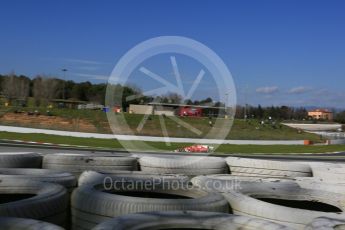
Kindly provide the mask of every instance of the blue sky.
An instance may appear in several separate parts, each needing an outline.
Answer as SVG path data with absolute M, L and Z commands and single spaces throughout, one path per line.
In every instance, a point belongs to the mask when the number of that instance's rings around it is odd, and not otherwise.
M 345 108 L 345 1 L 290 0 L 280 1 L 273 0 L 203 1 L 184 0 L 166 1 L 132 1 L 102 1 L 27 0 L 0 0 L 0 73 L 5 74 L 13 71 L 33 77 L 37 74 L 43 74 L 61 77 L 61 67 L 68 68 L 67 78 L 77 81 L 105 82 L 120 57 L 136 44 L 153 37 L 167 35 L 185 36 L 201 42 L 216 52 L 227 65 L 233 76 L 238 93 L 238 103 L 270 105 L 319 106 Z M 207 96 L 201 89 L 195 98 L 202 98 Z M 145 82 L 139 85 L 146 90 Z

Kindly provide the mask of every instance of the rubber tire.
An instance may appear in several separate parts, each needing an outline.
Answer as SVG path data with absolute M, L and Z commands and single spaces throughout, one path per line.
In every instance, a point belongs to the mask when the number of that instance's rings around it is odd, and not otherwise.
M 263 178 L 269 178 L 286 179 L 292 179 L 296 177 L 310 177 L 310 175 L 309 173 L 305 174 L 301 173 L 293 174 L 295 173 L 290 173 L 288 174 L 277 171 L 276 173 L 272 174 L 259 174 L 245 173 L 231 172 L 231 175 L 236 176 L 252 177 Z
M 320 190 L 330 192 L 345 194 L 345 181 L 331 181 L 313 177 L 309 178 L 305 178 L 304 177 L 300 178 L 295 178 L 296 183 L 299 184 L 300 187 L 308 189 Z
M 135 192 L 156 192 L 164 194 L 172 194 L 190 197 L 192 199 L 174 199 L 152 198 L 137 197 L 113 194 L 103 192 L 104 188 L 103 183 L 98 183 L 94 184 L 86 184 L 73 191 L 71 200 L 72 212 L 72 220 L 73 228 L 91 229 L 98 224 L 114 217 L 132 213 L 152 211 L 186 210 L 202 211 L 229 212 L 229 205 L 222 195 L 218 193 L 210 193 L 193 188 L 187 188 L 180 186 L 180 188 L 168 188 L 161 184 L 157 184 L 153 187 L 154 191 L 152 189 L 145 186 L 133 186 L 127 189 L 121 186 L 114 187 L 113 191 L 126 192 L 126 191 Z M 142 182 L 144 180 L 137 180 Z
M 0 155 L 0 168 L 41 168 L 42 161 L 42 157 L 41 155 L 37 153 L 27 152 L 1 152 Z
M 184 229 L 188 228 L 203 229 L 226 230 L 293 230 L 289 228 L 275 223 L 252 218 L 221 213 L 206 212 L 190 211 L 172 211 L 168 212 L 154 212 L 133 214 L 127 215 L 112 219 L 97 226 L 92 230 L 136 230 L 159 229 L 177 229 L 181 228 Z
M 324 167 L 318 166 L 320 167 L 313 167 L 313 173 L 314 177 L 322 179 L 325 181 L 336 183 L 341 182 L 345 183 L 345 168 L 343 167 L 338 167 L 334 166 L 330 167 Z
M 17 179 L 13 180 L 9 179 L 2 179 L 0 182 L 0 194 L 33 194 L 34 196 L 29 198 L 0 204 L 0 216 L 28 218 L 49 222 L 60 226 L 64 226 L 66 222 L 66 215 L 69 198 L 66 189 L 62 186 L 57 184 L 47 183 L 29 180 L 23 180 Z
M 139 159 L 140 167 L 142 171 L 152 173 L 156 173 L 183 174 L 191 176 L 199 175 L 227 173 L 228 172 L 228 168 L 224 159 L 216 157 L 208 157 L 186 156 L 182 157 L 178 156 L 170 156 L 150 157 L 146 156 Z
M 254 174 L 255 176 L 268 177 L 290 178 L 299 177 L 311 177 L 312 173 L 311 169 L 309 165 L 293 162 L 286 162 L 273 160 L 251 159 L 247 158 L 231 157 L 227 157 L 226 161 L 230 169 L 230 173 L 239 175 L 239 174 L 243 175 L 247 175 Z
M 77 182 L 76 177 L 69 173 L 54 170 L 44 169 L 37 169 L 17 168 L 0 168 L 0 180 L 3 179 L 17 180 L 18 179 L 27 179 L 37 181 L 54 183 L 59 184 L 63 186 L 67 189 L 69 190 L 74 188 L 77 186 Z
M 128 157 L 118 156 L 111 154 L 93 154 L 71 153 L 58 153 L 54 154 L 48 154 L 43 157 L 43 168 L 52 169 L 57 169 L 70 172 L 77 176 L 81 173 L 86 170 L 98 170 L 110 172 L 114 171 L 123 170 L 128 170 L 132 171 L 137 170 L 137 159 L 133 157 Z
M 293 180 L 277 178 L 264 178 L 245 176 L 237 176 L 226 174 L 221 174 L 217 175 L 198 176 L 191 179 L 192 184 L 197 187 L 203 190 L 211 192 L 218 192 L 225 193 L 229 191 L 241 191 L 243 185 L 247 189 L 251 186 L 254 191 L 258 186 L 262 186 L 267 188 L 269 186 L 275 187 L 278 182 L 285 186 L 298 186 L 298 184 Z
M 341 194 L 327 192 L 316 190 L 304 189 L 293 183 L 287 183 L 277 182 L 264 185 L 259 184 L 255 189 L 251 186 L 242 185 L 240 191 L 228 191 L 227 193 L 223 193 L 224 197 L 228 200 L 234 214 L 247 216 L 269 220 L 287 226 L 297 229 L 303 229 L 314 219 L 321 216 L 333 218 L 341 218 L 344 216 L 343 212 L 345 210 L 345 196 Z M 332 205 L 343 211 L 341 213 L 331 213 L 307 210 L 296 208 L 287 207 L 270 203 L 256 199 L 257 197 L 264 198 L 268 198 L 288 200 L 318 201 L 324 203 Z
M 314 219 L 311 223 L 306 226 L 305 230 L 335 230 L 333 229 L 341 230 L 345 230 L 345 219 L 334 219 L 322 217 L 321 217 Z
M 64 229 L 56 225 L 51 224 L 49 223 L 31 219 L 18 218 L 8 217 L 0 217 L 0 229 L 13 230 L 64 230 Z
M 92 171 L 84 171 L 80 176 L 78 180 L 78 186 L 81 186 L 85 184 L 94 184 L 99 182 L 103 182 L 109 178 L 115 180 L 115 179 L 119 180 L 123 179 L 124 180 L 142 180 L 163 181 L 168 183 L 172 183 L 176 182 L 181 183 L 186 183 L 190 182 L 189 177 L 183 175 L 169 174 L 149 174 L 144 172 L 138 171 L 121 171 L 113 173 L 103 173 Z

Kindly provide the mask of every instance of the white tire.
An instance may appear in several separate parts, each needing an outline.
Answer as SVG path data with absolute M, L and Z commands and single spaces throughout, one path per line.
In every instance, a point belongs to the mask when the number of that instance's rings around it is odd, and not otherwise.
M 0 155 L 0 168 L 41 168 L 42 159 L 41 155 L 37 153 L 27 152 L 1 152 Z
M 345 168 L 343 167 L 339 167 L 333 166 L 331 167 L 313 167 L 313 176 L 317 178 L 323 179 L 324 181 L 335 182 L 333 183 L 341 182 L 345 182 Z
M 318 178 L 313 177 L 307 178 L 304 177 L 300 178 L 295 178 L 295 181 L 300 187 L 308 189 L 320 190 L 330 192 L 345 194 L 345 181 L 338 181 L 326 180 Z
M 199 229 L 222 230 L 292 230 L 292 229 L 275 223 L 258 219 L 221 213 L 204 212 L 190 211 L 172 211 L 168 212 L 157 212 L 133 214 L 127 215 L 112 219 L 97 226 L 92 230 L 135 230 L 158 229 Z
M 309 223 L 305 229 L 306 230 L 345 230 L 345 219 L 334 219 L 322 217 L 321 217 L 314 219 L 310 224 Z
M 133 157 L 126 157 L 118 156 L 110 154 L 93 154 L 71 153 L 58 153 L 54 154 L 48 154 L 43 157 L 43 168 L 51 169 L 55 169 L 70 172 L 76 175 L 78 175 L 84 171 L 87 170 L 105 171 L 110 172 L 120 170 L 128 170 L 132 171 L 137 170 L 137 159 Z
M 9 179 L 13 180 L 22 179 L 27 179 L 37 181 L 55 183 L 59 184 L 65 187 L 69 190 L 73 189 L 77 186 L 77 182 L 76 177 L 69 173 L 54 170 L 42 169 L 38 169 L 16 168 L 0 168 L 0 179 Z
M 189 181 L 189 177 L 183 175 L 169 174 L 149 174 L 144 172 L 138 171 L 121 171 L 113 173 L 103 173 L 92 171 L 84 171 L 79 177 L 78 181 L 78 185 L 81 186 L 85 184 L 89 184 L 107 181 L 108 180 L 116 180 L 114 179 L 121 180 L 150 180 L 154 182 L 152 183 L 158 183 L 162 182 L 167 183 L 188 183 Z
M 216 175 L 198 176 L 191 179 L 192 184 L 197 187 L 203 190 L 211 192 L 218 192 L 225 193 L 229 191 L 241 191 L 242 187 L 245 187 L 247 190 L 250 186 L 254 191 L 258 186 L 262 186 L 266 188 L 270 186 L 275 187 L 277 186 L 277 182 L 279 182 L 281 186 L 298 186 L 297 183 L 292 180 L 287 179 L 273 178 L 264 178 L 245 176 L 237 176 L 226 174 L 219 174 L 221 175 Z
M 345 196 L 341 194 L 326 192 L 318 190 L 303 189 L 293 184 L 277 182 L 275 187 L 272 183 L 267 186 L 259 186 L 255 189 L 251 186 L 242 186 L 241 191 L 229 191 L 223 194 L 228 201 L 234 214 L 248 216 L 268 220 L 297 229 L 302 229 L 314 219 L 321 216 L 333 218 L 343 218 L 344 216 L 343 212 L 345 209 Z
M 217 193 L 210 193 L 193 188 L 187 188 L 181 184 L 174 188 L 161 184 L 149 185 L 142 180 L 138 180 L 136 184 L 129 184 L 124 183 L 112 184 L 105 184 L 101 183 L 93 184 L 86 184 L 73 191 L 71 200 L 72 212 L 72 220 L 73 228 L 86 229 L 91 229 L 98 224 L 114 217 L 132 213 L 154 211 L 185 210 L 203 211 L 228 212 L 228 204 L 222 195 Z
M 0 229 L 9 230 L 64 230 L 64 229 L 56 225 L 51 224 L 49 223 L 31 219 L 18 218 L 8 217 L 0 217 Z
M 230 169 L 230 173 L 240 175 L 238 174 L 247 175 L 252 174 L 256 176 L 267 177 L 292 178 L 297 177 L 311 177 L 312 173 L 311 169 L 309 165 L 292 162 L 287 162 L 275 160 L 270 160 L 254 159 L 234 157 L 227 157 L 226 161 Z
M 139 163 L 142 171 L 152 173 L 184 174 L 187 175 L 200 175 L 213 174 L 228 173 L 228 168 L 224 159 L 216 157 L 208 157 L 186 156 L 183 157 L 179 156 L 161 156 L 159 157 L 143 157 L 139 159 Z
M 45 221 L 62 226 L 66 225 L 66 215 L 69 197 L 68 196 L 66 190 L 63 186 L 56 184 L 46 183 L 28 180 L 24 180 L 16 179 L 12 180 L 8 179 L 2 179 L 0 182 L 0 197 L 5 200 L 6 203 L 0 203 L 0 216 L 28 218 Z

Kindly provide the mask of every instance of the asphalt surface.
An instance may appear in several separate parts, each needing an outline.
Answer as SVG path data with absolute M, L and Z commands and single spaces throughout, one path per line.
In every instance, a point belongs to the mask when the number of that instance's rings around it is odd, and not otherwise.
M 204 156 L 208 154 L 188 153 L 159 152 L 140 152 L 136 151 L 134 152 L 109 150 L 105 149 L 104 150 L 96 149 L 79 149 L 67 147 L 61 147 L 36 145 L 32 145 L 11 143 L 0 143 L 0 152 L 36 152 L 44 154 L 59 153 L 63 152 L 74 153 L 112 153 L 118 156 L 127 156 L 131 155 L 140 156 L 149 155 L 147 156 L 172 155 L 179 156 L 183 155 L 192 156 Z M 231 156 L 235 156 L 252 158 L 263 159 L 279 160 L 298 161 L 314 161 L 341 162 L 345 162 L 345 152 L 340 153 L 322 154 L 300 154 L 288 155 L 278 154 L 274 155 L 264 154 L 257 155 L 241 154 L 212 154 L 212 156 L 224 157 Z
M 40 129 L 23 127 L 7 126 L 0 126 L 0 131 L 12 132 L 21 133 L 35 133 L 55 135 L 62 136 L 90 138 L 113 139 L 121 140 L 126 141 L 137 141 L 160 142 L 165 142 L 165 137 L 146 136 L 134 135 L 128 135 L 106 134 L 95 133 L 75 132 L 71 132 L 59 130 Z M 245 145 L 249 144 L 258 145 L 303 145 L 305 141 L 301 140 L 237 140 L 209 139 L 183 138 L 179 138 L 169 137 L 169 141 L 172 143 L 189 143 L 212 144 L 230 144 Z

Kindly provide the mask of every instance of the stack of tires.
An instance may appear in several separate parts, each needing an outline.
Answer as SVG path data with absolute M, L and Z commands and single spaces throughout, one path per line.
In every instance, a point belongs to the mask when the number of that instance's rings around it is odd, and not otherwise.
M 224 159 L 220 158 L 214 157 L 180 156 L 161 156 L 159 157 L 143 157 L 139 159 L 139 162 L 141 170 L 148 173 L 165 173 L 182 174 L 190 176 L 202 175 L 215 174 L 228 173 L 228 168 Z
M 152 180 L 152 175 L 137 177 L 136 175 L 132 176 L 128 175 L 125 178 L 114 175 L 107 180 L 102 179 L 98 180 L 89 180 L 73 192 L 71 201 L 72 211 L 72 219 L 73 229 L 91 229 L 101 222 L 109 220 L 114 217 L 133 213 L 155 211 L 186 210 L 220 212 L 229 213 L 229 207 L 226 201 L 222 195 L 218 193 L 212 193 L 200 190 L 191 186 L 185 182 L 185 178 L 170 178 L 172 176 L 158 175 L 154 178 L 157 180 Z
M 69 208 L 69 196 L 67 189 L 72 190 L 76 185 L 76 178 L 72 175 L 68 173 L 41 169 L 43 155 L 37 153 L 27 152 L 4 152 L 0 154 L 0 229 L 31 230 L 45 229 L 60 230 L 64 227 L 68 228 Z
M 345 197 L 344 193 L 338 193 L 334 191 L 326 191 L 321 188 L 310 189 L 301 187 L 298 180 L 274 178 L 267 178 L 249 177 L 226 175 L 211 175 L 209 176 L 200 176 L 192 179 L 193 184 L 203 190 L 208 191 L 214 191 L 221 192 L 228 201 L 231 209 L 234 214 L 241 215 L 272 221 L 276 223 L 296 229 L 304 229 L 308 226 L 315 226 L 307 229 L 333 229 L 331 228 L 314 228 L 317 224 L 313 221 L 319 217 L 326 217 L 330 219 L 342 220 L 344 223 L 345 217 L 344 213 L 345 207 Z
M 227 157 L 226 160 L 230 170 L 230 174 L 238 176 L 247 176 L 267 178 L 284 178 L 307 177 L 312 177 L 312 171 L 309 165 L 305 164 L 302 164 L 294 162 L 287 162 L 275 160 L 250 159 L 247 158 L 231 157 Z
M 38 182 L 38 181 L 14 179 L 2 179 L 0 183 L 0 195 L 1 199 L 0 210 L 0 216 L 27 218 L 44 221 L 61 226 L 67 227 L 68 204 L 69 196 L 66 190 L 63 186 L 57 184 Z
M 345 191 L 344 168 L 341 164 L 304 163 L 229 157 L 225 159 L 216 157 L 172 156 L 141 157 L 119 156 L 111 154 L 81 154 L 61 153 L 41 155 L 36 153 L 27 153 L 0 153 L 0 229 L 31 230 L 45 229 L 58 230 L 66 229 L 81 230 L 95 230 L 120 229 L 133 230 L 162 229 L 209 229 L 224 230 L 228 229 L 249 230 L 257 229 L 278 230 L 304 230 L 345 229 Z

